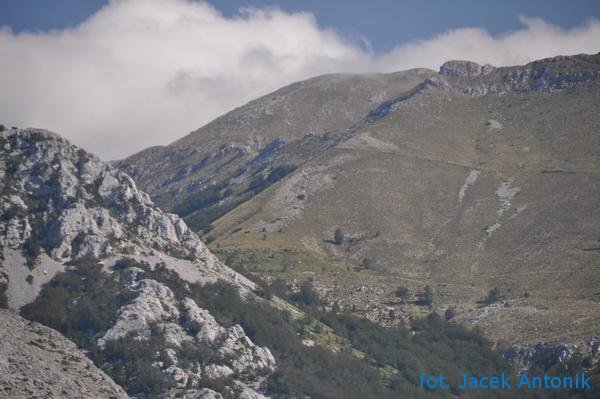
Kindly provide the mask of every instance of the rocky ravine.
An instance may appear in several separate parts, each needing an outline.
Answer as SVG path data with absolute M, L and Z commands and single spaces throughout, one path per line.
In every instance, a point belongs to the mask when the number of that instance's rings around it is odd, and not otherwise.
M 221 386 L 222 394 L 244 398 L 264 397 L 256 391 L 264 377 L 275 370 L 275 360 L 268 349 L 254 345 L 240 326 L 221 327 L 207 310 L 201 308 L 190 298 L 177 298 L 167 286 L 151 278 L 144 278 L 144 272 L 150 273 L 158 264 L 164 270 L 173 272 L 182 283 L 206 283 L 222 280 L 234 285 L 246 296 L 253 295 L 254 284 L 221 263 L 178 216 L 162 212 L 127 176 L 51 132 L 34 129 L 13 129 L 0 134 L 0 207 L 1 211 L 0 238 L 2 258 L 0 265 L 0 304 L 17 310 L 36 299 L 45 284 L 63 272 L 72 273 L 81 258 L 103 259 L 101 275 L 113 274 L 118 284 L 117 292 L 129 298 L 114 314 L 112 326 L 106 331 L 99 331 L 96 343 L 100 348 L 125 337 L 150 338 L 154 331 L 161 331 L 165 341 L 162 348 L 168 356 L 168 362 L 154 362 L 169 387 L 161 396 L 174 396 L 173 389 L 188 398 L 220 397 L 220 393 L 204 389 L 206 380 L 228 380 Z M 181 365 L 177 353 L 183 342 L 196 348 L 211 347 L 211 363 Z M 116 272 L 111 267 L 125 256 L 136 260 Z M 52 344 L 46 341 L 42 347 L 52 351 Z M 7 381 L 0 389 L 13 389 Z M 145 272 L 133 264 L 147 265 Z M 1 345 L 4 350 L 9 350 L 3 338 Z M 33 369 L 32 373 L 44 371 Z
M 102 399 L 115 399 L 128 398 L 127 394 L 106 375 L 93 364 L 74 344 L 59 333 L 42 325 L 25 320 L 12 311 L 0 309 L 0 398 L 81 398 L 86 397 Z

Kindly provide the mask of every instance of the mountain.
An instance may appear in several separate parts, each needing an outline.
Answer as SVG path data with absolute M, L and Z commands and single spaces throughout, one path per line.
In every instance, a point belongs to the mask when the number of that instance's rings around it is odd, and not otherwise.
M 30 319 L 57 329 L 89 353 L 99 366 L 132 394 L 153 394 L 170 395 L 174 389 L 188 388 L 187 397 L 215 397 L 204 391 L 211 381 L 228 380 L 215 385 L 222 390 L 234 390 L 247 398 L 263 398 L 256 390 L 263 379 L 275 370 L 275 359 L 268 349 L 254 344 L 239 325 L 221 326 L 209 311 L 199 306 L 184 287 L 226 281 L 243 295 L 251 296 L 256 285 L 219 262 L 177 215 L 164 213 L 153 204 L 147 195 L 139 190 L 128 176 L 50 132 L 36 129 L 11 129 L 0 134 L 2 168 L 0 193 L 2 258 L 0 269 L 2 279 L 1 302 Z M 167 278 L 183 287 L 176 293 L 166 284 Z M 190 357 L 190 353 L 201 352 L 202 356 Z
M 45 129 L 14 129 L 0 132 L 0 307 L 10 308 L 24 318 L 56 330 L 48 330 L 3 310 L 0 315 L 3 321 L 0 353 L 10 353 L 9 362 L 0 363 L 12 373 L 0 378 L 0 392 L 34 394 L 39 390 L 52 393 L 77 373 L 76 384 L 58 395 L 77 395 L 79 388 L 101 397 L 105 389 L 114 389 L 114 397 L 124 394 L 77 352 L 71 341 L 132 398 L 242 399 L 315 397 L 336 398 L 424 398 L 429 394 L 418 387 L 418 377 L 425 369 L 456 376 L 462 373 L 514 373 L 508 361 L 481 335 L 431 313 L 408 324 L 383 327 L 335 307 L 323 307 L 312 283 L 304 282 L 292 292 L 256 278 L 254 282 L 221 263 L 178 216 L 161 211 L 128 175 Z M 526 348 L 514 351 L 513 356 L 535 372 Z M 477 398 L 480 393 L 454 390 L 439 397 Z M 572 369 L 590 369 L 590 365 L 573 354 Z M 57 369 L 64 372 L 53 387 L 49 386 Z M 490 398 L 510 398 L 512 394 L 491 393 Z
M 295 167 L 333 146 L 340 140 L 339 130 L 347 128 L 381 102 L 392 99 L 432 74 L 430 70 L 417 69 L 409 71 L 387 74 L 354 75 L 344 74 L 326 75 L 293 84 L 254 101 L 227 114 L 168 146 L 152 147 L 114 164 L 135 178 L 138 184 L 152 194 L 153 200 L 162 207 L 178 214 L 196 231 L 207 228 L 212 221 L 291 172 Z
M 0 309 L 0 379 L 1 396 L 6 398 L 43 397 L 79 398 L 90 397 L 107 399 L 128 398 L 127 394 L 89 360 L 74 344 L 52 329 L 27 321 L 11 311 Z
M 540 342 L 587 346 L 600 324 L 600 272 L 598 268 L 600 180 L 600 117 L 600 54 L 543 59 L 521 66 L 497 68 L 466 61 L 448 61 L 437 73 L 419 70 L 378 77 L 403 77 L 402 82 L 389 81 L 376 101 L 357 101 L 352 88 L 372 93 L 382 89 L 369 77 L 345 77 L 333 87 L 314 84 L 331 79 L 328 75 L 295 84 L 239 108 L 169 146 L 149 149 L 117 163 L 161 205 L 185 217 L 227 264 L 271 281 L 281 277 L 293 285 L 310 278 L 329 304 L 356 309 L 359 314 L 387 325 L 424 316 L 423 298 L 429 296 L 438 314 L 446 312 L 461 324 L 480 327 L 488 337 L 501 344 L 534 346 Z M 286 107 L 275 107 L 284 92 Z M 323 116 L 334 112 L 336 119 Z M 190 159 L 203 159 L 195 165 Z M 295 88 L 306 88 L 296 95 Z

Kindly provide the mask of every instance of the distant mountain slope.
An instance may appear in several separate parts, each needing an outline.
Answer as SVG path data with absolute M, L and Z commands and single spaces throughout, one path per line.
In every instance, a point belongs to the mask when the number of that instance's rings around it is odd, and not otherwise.
M 451 62 L 442 67 L 441 74 L 425 82 L 411 96 L 399 98 L 374 111 L 369 118 L 337 145 L 308 162 L 285 179 L 219 219 L 210 233 L 221 250 L 281 251 L 285 249 L 353 262 L 359 269 L 366 263 L 370 269 L 351 274 L 340 270 L 322 274 L 323 289 L 331 293 L 331 301 L 348 302 L 348 292 L 369 281 L 379 292 L 367 301 L 356 299 L 366 310 L 372 301 L 389 303 L 397 286 L 404 285 L 419 293 L 426 284 L 434 286 L 438 308 L 455 307 L 460 321 L 481 327 L 494 339 L 512 342 L 579 341 L 599 332 L 599 308 L 598 228 L 600 224 L 600 112 L 600 55 L 554 58 L 518 67 L 492 69 L 465 62 Z M 487 307 L 476 304 L 497 286 L 505 300 Z M 335 228 L 340 228 L 346 238 L 341 246 L 332 244 Z M 373 318 L 385 313 L 385 306 L 367 310 Z M 410 314 L 412 306 L 398 306 L 396 312 Z
M 394 98 L 413 87 L 422 80 L 433 75 L 432 71 L 417 69 L 393 74 L 337 75 L 325 75 L 290 85 L 228 113 L 169 146 L 150 148 L 115 164 L 134 178 L 139 185 L 163 208 L 180 214 L 195 231 L 206 229 L 210 222 L 279 179 L 307 160 L 334 145 L 339 139 L 339 134 L 333 134 L 347 128 L 383 102 Z
M 254 150 L 260 150 L 276 138 L 287 142 L 297 140 L 308 134 L 319 134 L 336 131 L 349 126 L 379 104 L 393 98 L 410 89 L 419 82 L 432 75 L 432 71 L 424 69 L 414 69 L 408 71 L 385 74 L 339 74 L 325 75 L 292 84 L 251 102 L 228 113 L 177 141 L 172 145 L 195 145 L 203 147 L 208 151 L 218 148 L 220 143 L 247 145 Z
M 127 394 L 80 352 L 74 344 L 52 329 L 27 321 L 11 311 L 0 309 L 0 396 L 7 398 L 17 398 L 34 397 L 76 399 L 87 397 L 102 399 L 128 398 Z
M 220 151 L 209 156 L 223 160 L 218 168 L 223 183 L 214 191 L 201 184 L 199 190 L 172 183 L 192 170 L 184 157 L 138 154 L 121 164 L 151 195 L 202 228 L 209 244 L 231 263 L 260 273 L 292 279 L 314 277 L 330 301 L 360 308 L 368 317 L 386 323 L 390 307 L 405 319 L 423 310 L 419 306 L 398 302 L 393 293 L 400 286 L 406 286 L 414 298 L 428 285 L 434 287 L 436 308 L 441 312 L 451 306 L 463 323 L 479 326 L 495 340 L 529 344 L 539 341 L 580 342 L 598 333 L 600 271 L 598 267 L 598 238 L 600 191 L 600 54 L 545 59 L 522 66 L 496 68 L 465 61 L 451 61 L 442 66 L 439 74 L 427 74 L 397 87 L 397 94 L 370 108 L 348 114 L 343 107 L 338 109 L 340 115 L 351 115 L 354 121 L 320 138 L 325 144 L 291 146 L 282 143 L 298 132 L 297 127 L 266 129 L 272 142 L 259 157 L 263 171 L 250 183 L 266 191 L 238 188 L 236 174 L 225 166 L 236 157 L 221 156 L 244 139 L 250 149 L 267 144 L 261 126 L 273 126 L 270 119 L 289 120 L 288 109 L 298 114 L 294 121 L 312 121 L 310 114 L 300 111 L 312 101 L 301 96 L 302 103 L 275 111 L 267 106 L 269 96 L 231 113 L 177 142 L 190 145 L 205 140 Z M 207 227 L 213 217 L 206 207 L 225 205 L 231 192 L 243 192 L 231 205 L 248 200 Z M 269 173 L 285 163 L 292 166 L 271 178 Z M 335 245 L 334 231 L 339 228 L 345 239 Z M 493 292 L 490 298 L 503 300 L 488 305 L 479 302 Z M 150 175 L 161 167 L 165 174 Z M 236 132 L 219 126 L 233 126 Z

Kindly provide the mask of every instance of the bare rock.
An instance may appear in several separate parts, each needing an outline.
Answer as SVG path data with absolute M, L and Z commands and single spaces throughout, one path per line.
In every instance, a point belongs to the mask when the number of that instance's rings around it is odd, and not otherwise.
M 54 330 L 26 320 L 11 311 L 0 309 L 0 397 L 11 398 L 39 397 L 72 398 L 128 398 L 127 394 L 78 350 L 75 344 Z

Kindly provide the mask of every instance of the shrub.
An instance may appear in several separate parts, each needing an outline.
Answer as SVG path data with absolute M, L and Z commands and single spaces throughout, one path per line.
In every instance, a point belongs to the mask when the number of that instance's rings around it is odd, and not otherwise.
M 432 306 L 433 304 L 434 298 L 434 294 L 433 290 L 430 286 L 426 286 L 423 291 L 419 298 L 418 303 L 419 304 L 423 306 Z
M 370 258 L 363 258 L 361 262 L 361 264 L 362 268 L 366 269 L 370 269 L 371 266 L 373 262 L 372 261 Z
M 41 245 L 40 241 L 34 233 L 23 243 L 23 252 L 26 259 L 26 264 L 31 270 L 35 267 L 38 259 L 41 253 Z
M 394 295 L 398 298 L 399 298 L 403 301 L 407 299 L 410 295 L 410 291 L 408 288 L 401 286 L 403 287 L 399 287 L 395 290 Z
M 6 293 L 6 291 L 8 287 L 8 277 L 5 273 L 1 272 L 0 273 L 0 308 L 8 308 L 8 299 Z
M 333 240 L 336 245 L 340 245 L 343 243 L 344 239 L 344 235 L 341 229 L 340 228 L 336 228 L 334 232 L 334 240 Z
M 55 276 L 42 290 L 35 301 L 21 308 L 21 314 L 28 319 L 42 323 L 57 330 L 76 342 L 79 346 L 87 347 L 95 342 L 97 338 L 105 333 L 114 321 L 118 309 L 132 298 L 132 294 L 122 290 L 116 275 L 111 275 L 102 271 L 102 267 L 94 260 L 86 259 L 80 261 L 70 269 Z
M 301 284 L 300 289 L 298 293 L 294 295 L 294 299 L 301 304 L 310 307 L 318 306 L 320 303 L 320 299 L 318 294 L 314 287 L 313 281 L 307 280 Z
M 158 361 L 171 362 L 165 352 L 166 344 L 163 336 L 157 328 L 153 328 L 149 339 L 138 339 L 134 333 L 129 333 L 126 337 L 108 341 L 103 351 L 96 350 L 94 354 L 94 360 L 99 366 L 131 395 L 143 394 L 145 398 L 152 395 L 158 395 L 170 387 L 160 369 L 152 363 Z
M 488 305 L 496 302 L 500 300 L 501 299 L 500 290 L 496 287 L 495 287 L 490 290 L 486 296 L 481 302 Z

